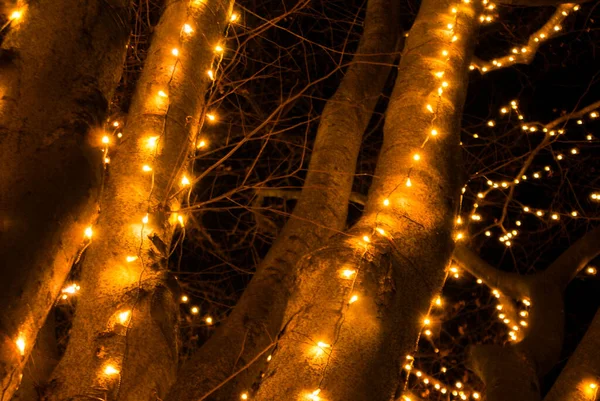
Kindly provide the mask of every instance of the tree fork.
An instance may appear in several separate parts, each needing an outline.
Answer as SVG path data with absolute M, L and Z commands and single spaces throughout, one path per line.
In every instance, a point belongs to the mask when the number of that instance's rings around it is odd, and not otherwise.
M 466 94 L 468 69 L 477 30 L 478 5 L 458 2 L 428 0 L 423 2 L 407 41 L 386 116 L 384 139 L 364 216 L 347 236 L 343 234 L 303 261 L 298 278 L 298 290 L 290 303 L 286 317 L 289 323 L 278 342 L 261 385 L 253 399 L 263 401 L 288 399 L 327 400 L 388 401 L 403 391 L 400 376 L 406 355 L 412 354 L 425 318 L 434 298 L 441 290 L 452 249 L 453 222 L 458 206 L 460 183 L 459 160 L 460 122 Z
M 249 390 L 259 378 L 261 370 L 265 368 L 265 356 L 235 377 L 230 376 L 241 367 L 253 360 L 274 342 L 281 327 L 285 306 L 291 293 L 299 261 L 318 248 L 329 238 L 344 228 L 355 169 L 362 138 L 397 54 L 401 42 L 397 22 L 399 11 L 397 0 L 369 0 L 364 31 L 355 56 L 336 92 L 325 106 L 318 129 L 305 183 L 293 213 L 276 242 L 258 268 L 255 275 L 232 313 L 224 324 L 192 358 L 183 369 L 167 400 L 230 400 Z M 230 384 L 223 385 L 224 380 L 233 380 Z
M 99 187 L 101 153 L 96 150 L 87 133 L 95 127 L 99 127 L 105 119 L 109 101 L 120 77 L 129 32 L 128 19 L 128 0 L 67 0 L 63 1 L 41 0 L 27 4 L 14 13 L 0 51 L 0 158 L 2 165 L 0 172 L 0 306 L 0 400 L 9 400 L 17 388 L 22 375 L 22 370 L 47 315 L 60 293 L 61 288 L 78 253 L 85 244 L 84 231 L 96 216 L 97 191 Z
M 47 400 L 55 400 L 101 398 L 105 400 L 152 400 L 164 397 L 175 378 L 177 367 L 177 338 L 178 302 L 176 285 L 169 274 L 167 263 L 175 227 L 185 225 L 185 217 L 178 213 L 181 199 L 194 180 L 189 171 L 189 161 L 196 147 L 196 137 L 207 113 L 206 92 L 216 74 L 215 68 L 223 50 L 223 34 L 232 15 L 233 0 L 185 1 L 169 0 L 155 30 L 142 74 L 139 79 L 122 135 L 103 138 L 109 160 L 105 160 L 106 178 L 100 204 L 101 210 L 98 222 L 94 227 L 94 240 L 87 251 L 83 265 L 78 305 L 66 352 L 55 371 L 48 390 Z

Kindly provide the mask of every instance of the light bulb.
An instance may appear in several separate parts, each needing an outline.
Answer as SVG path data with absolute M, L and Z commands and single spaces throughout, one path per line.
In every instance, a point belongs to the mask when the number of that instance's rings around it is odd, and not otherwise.
M 213 324 L 213 320 L 212 317 L 207 317 L 206 316 L 205 321 L 207 325 L 211 325 Z
M 171 51 L 172 55 L 176 57 L 179 55 L 179 50 L 177 48 L 173 48 Z
M 186 34 L 190 34 L 193 33 L 194 30 L 193 29 L 189 24 L 184 24 L 183 29 L 183 30 Z
M 119 374 L 119 370 L 117 370 L 114 366 L 110 365 L 107 365 L 104 370 L 104 374 L 109 375 L 109 376 L 112 375 Z
M 348 303 L 351 304 L 357 301 L 358 300 L 358 296 L 357 295 L 353 295 L 350 299 Z
M 151 167 L 147 165 L 143 165 L 142 168 L 142 169 L 144 172 L 148 172 L 152 171 L 152 168 Z
M 86 238 L 91 239 L 93 234 L 93 231 L 91 226 L 89 226 L 84 230 L 84 234 Z
M 187 176 L 184 175 L 181 180 L 181 185 L 184 186 L 188 186 L 190 185 L 190 181 L 187 177 Z
M 24 336 L 22 335 L 20 335 L 15 342 L 21 356 L 24 356 L 25 354 L 25 349 L 26 345 Z

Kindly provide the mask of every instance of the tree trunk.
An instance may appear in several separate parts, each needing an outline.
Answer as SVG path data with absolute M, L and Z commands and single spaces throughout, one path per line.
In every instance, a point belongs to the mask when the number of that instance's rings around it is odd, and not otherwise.
M 271 357 L 263 382 L 253 399 L 263 401 L 290 399 L 388 401 L 397 395 L 404 357 L 413 352 L 425 317 L 443 283 L 452 248 L 453 223 L 460 193 L 460 121 L 466 93 L 469 62 L 473 50 L 477 28 L 478 4 L 425 0 L 422 4 L 403 53 L 394 90 L 388 108 L 384 130 L 384 140 L 364 217 L 350 232 L 331 241 L 327 246 L 305 258 L 298 276 L 298 290 L 289 306 L 284 330 Z
M 271 348 L 282 324 L 283 315 L 296 275 L 298 262 L 319 247 L 330 237 L 344 228 L 346 222 L 348 203 L 363 133 L 367 126 L 396 56 L 394 52 L 399 42 L 399 2 L 395 0 L 369 0 L 364 31 L 355 56 L 336 92 L 325 106 L 319 126 L 305 184 L 293 213 L 277 240 L 260 266 L 236 307 L 225 323 L 192 358 L 185 366 L 167 399 L 172 401 L 209 399 L 214 400 L 231 400 L 248 391 L 259 378 L 260 372 L 265 366 L 266 352 Z
M 234 4 L 231 0 L 184 1 L 170 0 L 167 4 L 154 35 L 121 138 L 110 136 L 108 150 L 111 160 L 106 166 L 106 179 L 100 203 L 101 209 L 98 223 L 94 228 L 94 240 L 86 253 L 82 271 L 80 297 L 66 353 L 56 369 L 48 396 L 49 400 L 95 399 L 112 400 L 154 400 L 163 398 L 175 378 L 177 366 L 177 335 L 178 305 L 176 285 L 169 278 L 167 262 L 173 234 L 177 225 L 184 225 L 184 218 L 178 212 L 181 198 L 193 179 L 187 169 L 195 148 L 197 133 L 206 112 L 205 93 L 211 81 L 207 72 L 220 55 L 215 46 L 223 46 L 222 38 Z
M 74 260 L 84 245 L 84 230 L 95 218 L 96 191 L 99 187 L 101 153 L 89 141 L 88 132 L 103 123 L 111 94 L 119 80 L 128 36 L 128 0 L 63 0 L 40 0 L 23 7 L 21 17 L 12 21 L 0 51 L 0 153 L 0 282 L 0 376 L 1 400 L 9 400 L 20 382 L 22 369 L 35 341 L 36 336 L 57 297 Z

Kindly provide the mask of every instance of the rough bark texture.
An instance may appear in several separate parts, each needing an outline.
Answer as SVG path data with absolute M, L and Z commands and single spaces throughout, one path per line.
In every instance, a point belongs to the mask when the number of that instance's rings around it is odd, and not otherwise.
M 307 399 L 317 389 L 322 400 L 387 401 L 396 395 L 403 358 L 414 351 L 422 320 L 442 285 L 452 249 L 451 234 L 459 196 L 459 125 L 466 92 L 468 68 L 477 28 L 476 12 L 471 5 L 435 0 L 426 0 L 422 4 L 403 53 L 394 90 L 389 105 L 384 128 L 384 141 L 364 217 L 348 236 L 341 235 L 303 260 L 298 278 L 298 290 L 289 306 L 285 321 L 287 325 L 278 342 L 262 384 L 253 399 L 262 401 Z M 432 115 L 424 106 L 429 103 L 437 105 L 434 123 L 439 133 L 421 150 L 422 143 L 432 128 Z M 458 9 L 455 33 L 460 39 L 451 44 L 452 34 L 444 27 L 455 20 L 450 8 L 456 4 Z M 354 269 L 357 275 L 348 280 L 340 273 L 345 269 Z M 450 83 L 440 99 L 437 91 L 444 79 Z M 421 161 L 411 166 L 412 155 L 421 153 Z M 371 236 L 369 247 L 361 239 L 364 234 Z M 348 305 L 353 294 L 359 295 L 358 302 Z M 434 74 L 440 70 L 446 72 L 442 81 Z M 387 234 L 381 235 L 373 230 L 381 227 Z M 412 187 L 404 185 L 410 173 Z M 330 344 L 320 350 L 318 342 Z M 384 198 L 389 200 L 389 207 L 383 207 Z M 448 57 L 441 56 L 444 49 L 449 51 Z
M 600 310 L 594 318 L 589 328 L 565 367 L 549 392 L 544 399 L 544 401 L 587 401 L 596 399 L 598 392 L 598 387 L 600 380 Z M 597 387 L 589 386 L 594 383 Z
M 96 213 L 95 204 L 101 169 L 101 154 L 89 141 L 88 132 L 103 123 L 111 93 L 119 79 L 128 36 L 128 0 L 63 0 L 42 0 L 28 3 L 20 20 L 13 22 L 0 50 L 0 233 L 0 374 L 0 400 L 8 400 L 17 388 L 23 366 L 47 314 L 57 297 L 72 264 L 83 244 L 85 227 L 91 223 Z M 25 341 L 25 355 L 21 357 L 15 343 L 19 336 Z
M 305 184 L 293 214 L 265 259 L 259 266 L 255 275 L 236 307 L 225 323 L 192 358 L 182 371 L 167 400 L 174 401 L 207 399 L 216 400 L 230 400 L 239 397 L 239 393 L 250 390 L 259 377 L 259 371 L 264 368 L 266 354 L 259 360 L 254 360 L 271 347 L 280 330 L 285 308 L 297 270 L 297 263 L 345 226 L 348 205 L 357 158 L 363 133 L 366 128 L 393 63 L 399 35 L 398 18 L 398 0 L 369 0 L 364 33 L 352 63 L 334 96 L 328 101 L 321 118 Z M 242 369 L 251 362 L 255 362 L 251 369 Z M 232 383 L 224 383 L 235 377 Z
M 102 399 L 107 400 L 154 400 L 163 398 L 175 378 L 177 366 L 177 335 L 178 303 L 175 286 L 169 281 L 167 261 L 170 245 L 177 219 L 181 189 L 180 183 L 195 148 L 195 138 L 204 112 L 206 91 L 211 81 L 206 73 L 216 59 L 215 46 L 222 41 L 233 4 L 231 0 L 213 0 L 194 2 L 171 0 L 167 4 L 152 38 L 152 43 L 134 96 L 122 139 L 111 138 L 110 152 L 111 158 L 100 203 L 101 210 L 93 241 L 86 253 L 83 265 L 79 300 L 67 350 L 56 370 L 48 392 L 48 400 Z M 189 24 L 194 30 L 191 34 L 183 31 L 184 24 Z M 151 166 L 152 171 L 143 172 L 143 165 Z M 171 52 L 174 47 L 180 51 L 177 57 Z M 127 260 L 127 256 L 137 256 L 135 260 Z M 112 372 L 106 370 L 109 365 L 113 368 Z M 124 318 L 119 314 L 129 312 Z

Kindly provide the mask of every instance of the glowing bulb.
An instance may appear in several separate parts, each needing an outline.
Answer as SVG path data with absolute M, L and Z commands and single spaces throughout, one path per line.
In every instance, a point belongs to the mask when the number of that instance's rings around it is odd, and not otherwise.
M 485 235 L 489 237 L 490 235 L 491 237 L 491 232 L 489 231 L 487 231 L 486 230 Z
M 181 302 L 186 303 L 190 300 L 189 299 L 188 296 L 184 295 L 182 296 L 181 297 Z
M 442 301 L 441 297 L 438 296 L 435 301 L 435 303 L 437 306 L 441 306 L 442 305 Z
M 355 270 L 345 269 L 347 270 L 343 270 L 342 275 L 343 277 L 347 278 L 351 278 L 356 272 Z
M 199 313 L 199 308 L 197 306 L 193 306 L 190 310 L 191 313 L 195 315 Z
M 138 256 L 127 256 L 126 259 L 127 262 L 129 263 L 134 261 L 138 259 Z
M 165 98 L 168 96 L 165 91 L 160 90 L 159 92 L 158 90 L 158 96 Z
M 16 10 L 11 13 L 9 17 L 9 20 L 17 20 L 21 18 L 22 16 L 22 11 Z
M 431 135 L 433 136 L 437 136 L 438 135 L 438 131 L 436 129 L 432 129 L 431 131 Z
M 379 228 L 376 228 L 376 231 L 380 233 L 381 235 L 385 235 L 385 231 L 381 228 L 377 227 Z
M 388 200 L 387 198 L 383 200 L 383 205 L 385 206 L 389 206 L 390 203 L 389 198 Z
M 362 238 L 364 242 L 368 243 L 370 242 L 370 238 L 366 235 L 364 236 L 362 237 L 364 238 Z
M 215 79 L 213 70 L 208 70 L 207 72 L 207 76 L 208 75 L 210 79 L 214 81 Z
M 117 370 L 114 366 L 110 365 L 107 365 L 104 370 L 104 374 L 109 375 L 109 376 L 112 375 L 119 374 L 119 370 Z
M 449 52 L 447 50 L 443 50 L 442 53 L 443 56 L 448 56 Z
M 422 157 L 418 154 L 415 154 L 414 153 L 413 158 L 415 161 L 419 161 L 421 158 Z
M 318 395 L 321 391 L 322 390 L 318 389 L 316 390 L 315 390 L 311 393 L 307 395 L 307 398 L 313 401 L 320 401 L 321 399 Z
M 590 383 L 589 386 L 590 389 L 595 389 L 597 388 L 597 384 L 595 383 Z
M 412 185 L 410 178 L 407 178 L 406 182 L 406 186 L 409 187 L 413 186 Z
M 142 168 L 142 169 L 144 172 L 148 172 L 152 171 L 152 168 L 151 167 L 147 165 L 143 165 Z
M 215 121 L 216 117 L 214 114 L 206 114 L 206 117 L 211 121 Z
M 223 52 L 223 50 L 224 50 L 222 46 L 218 45 L 216 46 L 215 47 L 215 51 L 218 52 Z
M 202 148 L 206 146 L 206 142 L 204 140 L 200 140 L 197 146 L 198 149 Z
M 241 394 L 240 397 L 243 400 L 247 400 L 249 398 L 248 393 L 245 392 Z
M 193 33 L 194 30 L 193 29 L 189 24 L 184 24 L 183 29 L 183 30 L 186 34 L 190 34 Z
M 179 54 L 179 50 L 177 48 L 173 48 L 171 52 L 173 56 L 177 57 Z
M 110 140 L 108 136 L 107 137 L 106 135 L 102 137 L 102 143 L 107 144 L 109 144 Z
M 89 239 L 91 239 L 93 234 L 93 231 L 91 226 L 88 226 L 84 231 L 84 236 Z
M 431 330 L 428 329 L 424 331 L 424 334 L 427 336 L 431 336 L 432 334 Z
M 431 321 L 429 318 L 425 318 L 423 322 L 425 326 L 426 325 L 428 325 L 432 322 Z
M 121 324 L 124 325 L 128 324 L 131 315 L 131 311 L 127 310 L 118 314 L 118 319 Z
M 158 136 L 154 136 L 149 138 L 148 137 L 147 143 L 148 147 L 152 149 L 156 148 L 158 141 L 159 137 Z
M 358 300 L 358 296 L 357 295 L 353 295 L 350 299 L 348 303 L 351 304 L 357 301 Z
M 435 75 L 436 77 L 441 78 L 443 77 L 444 73 L 444 71 L 438 71 L 440 72 L 436 72 Z
M 184 175 L 181 180 L 181 184 L 182 186 L 186 186 L 190 185 L 190 181 L 187 177 L 187 176 Z
M 594 267 L 589 267 L 586 269 L 586 273 L 591 275 L 595 275 L 597 273 L 597 269 Z
M 109 164 L 110 163 L 110 159 L 108 156 L 104 158 L 104 162 L 105 164 Z
M 431 105 L 429 104 L 427 104 L 426 107 L 429 112 L 434 113 L 434 111 Z
M 149 221 L 149 217 L 147 213 L 142 219 L 143 224 L 147 224 Z
M 25 354 L 25 349 L 26 345 L 25 340 L 23 335 L 20 335 L 15 342 L 16 344 L 17 349 L 18 349 L 21 356 L 24 356 Z
M 234 13 L 232 13 L 230 17 L 230 22 L 236 22 L 239 18 L 238 14 Z
M 488 121 L 487 125 L 491 127 L 494 127 L 495 126 L 495 122 L 493 120 L 489 120 L 491 121 Z
M 462 233 L 457 233 L 455 237 L 456 240 L 460 240 L 464 238 L 464 234 Z
M 207 325 L 211 325 L 213 324 L 213 320 L 212 317 L 207 317 L 205 320 L 205 321 Z

